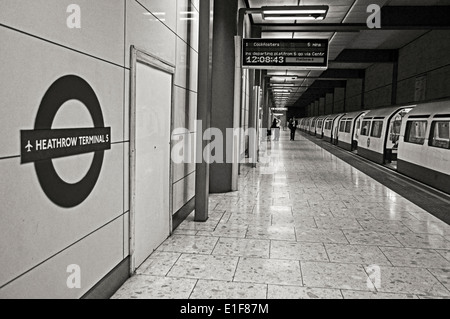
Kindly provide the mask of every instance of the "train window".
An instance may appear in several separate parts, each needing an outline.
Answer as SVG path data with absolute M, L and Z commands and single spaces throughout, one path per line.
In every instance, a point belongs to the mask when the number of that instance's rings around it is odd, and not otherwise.
M 361 135 L 364 136 L 368 136 L 370 131 L 370 126 L 371 122 L 369 121 L 363 121 L 362 124 Z
M 441 148 L 450 149 L 450 121 L 440 121 L 438 122 L 433 122 L 432 125 L 431 135 L 432 134 L 430 141 L 430 146 Z
M 327 130 L 331 130 L 332 121 L 330 120 L 326 122 L 325 129 Z
M 340 124 L 339 132 L 340 130 L 340 132 L 344 132 L 345 131 L 345 127 L 346 123 L 345 121 L 341 121 Z
M 319 122 L 318 120 L 317 128 L 321 129 L 322 127 L 323 122 L 321 119 Z
M 350 120 L 351 121 L 347 121 L 346 124 L 345 131 L 346 133 L 350 133 L 351 131 L 352 121 Z
M 372 125 L 371 136 L 372 137 L 380 138 L 382 134 L 383 125 L 383 121 L 374 121 Z
M 425 136 L 427 128 L 427 121 L 408 121 L 407 124 L 405 138 L 405 142 L 406 142 L 423 145 L 425 140 Z

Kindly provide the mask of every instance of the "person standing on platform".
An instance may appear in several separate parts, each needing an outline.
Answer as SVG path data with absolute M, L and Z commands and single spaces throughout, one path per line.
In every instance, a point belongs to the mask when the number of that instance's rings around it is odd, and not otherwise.
M 279 141 L 280 132 L 280 128 L 278 120 L 275 117 L 274 119 L 271 128 L 274 133 L 274 141 Z
M 295 140 L 295 136 L 297 127 L 297 121 L 295 121 L 291 118 L 289 122 L 288 128 L 289 127 L 291 133 L 290 136 L 290 140 L 293 141 Z

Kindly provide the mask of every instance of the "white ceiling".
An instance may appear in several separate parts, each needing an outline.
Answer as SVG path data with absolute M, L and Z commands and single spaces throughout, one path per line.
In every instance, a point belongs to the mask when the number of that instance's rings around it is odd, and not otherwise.
M 373 30 L 365 29 L 348 32 L 317 32 L 311 31 L 305 32 L 299 31 L 291 32 L 274 32 L 270 31 L 261 33 L 263 38 L 326 38 L 330 40 L 329 51 L 329 68 L 350 69 L 365 69 L 371 65 L 366 63 L 341 63 L 333 62 L 344 49 L 399 49 L 426 33 L 429 30 Z M 325 20 L 314 22 L 320 31 L 320 24 L 365 24 L 368 17 L 367 8 L 369 4 L 376 4 L 380 6 L 413 6 L 450 5 L 450 0 L 248 0 L 250 8 L 257 9 L 263 6 L 286 6 L 309 5 L 329 5 L 329 10 Z M 322 71 L 269 71 L 268 75 L 292 75 L 316 77 L 321 75 Z M 254 25 L 263 24 L 268 26 L 277 24 L 281 22 L 263 20 L 260 14 L 251 14 Z M 293 89 L 288 105 L 294 104 L 306 89 L 302 87 Z M 312 85 L 316 80 L 300 78 L 295 80 L 288 78 L 284 82 L 288 81 L 300 86 Z M 284 25 L 288 24 L 294 26 L 302 24 L 298 21 L 281 21 Z

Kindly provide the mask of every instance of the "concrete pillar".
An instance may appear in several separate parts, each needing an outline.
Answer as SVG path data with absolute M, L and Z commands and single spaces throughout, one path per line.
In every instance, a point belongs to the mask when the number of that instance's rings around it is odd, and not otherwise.
M 209 206 L 209 190 L 210 166 L 205 160 L 203 156 L 203 151 L 209 142 L 202 139 L 205 131 L 211 126 L 212 76 L 212 67 L 211 63 L 212 51 L 212 35 L 213 23 L 210 12 L 213 10 L 213 0 L 200 0 L 200 10 L 199 25 L 200 29 L 199 38 L 198 93 L 197 118 L 203 125 L 197 128 L 197 162 L 201 159 L 201 163 L 196 164 L 196 197 L 195 220 L 199 222 L 203 222 L 207 221 L 209 213 L 208 204 Z
M 237 179 L 238 170 L 234 170 L 234 165 L 231 163 L 227 163 L 227 159 L 233 152 L 234 143 L 239 143 L 238 139 L 227 140 L 227 129 L 233 129 L 235 116 L 240 116 L 234 112 L 235 62 L 235 37 L 237 33 L 238 0 L 214 0 L 214 7 L 213 49 L 212 66 L 212 96 L 211 119 L 211 126 L 222 131 L 224 139 L 222 163 L 212 163 L 210 166 L 210 193 L 224 193 L 233 191 L 233 179 Z

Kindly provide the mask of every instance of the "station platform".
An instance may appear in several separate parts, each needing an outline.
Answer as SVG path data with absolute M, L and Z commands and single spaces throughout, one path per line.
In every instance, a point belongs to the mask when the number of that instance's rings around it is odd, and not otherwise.
M 314 143 L 300 133 L 294 141 L 289 141 L 289 133 L 284 131 L 279 142 L 269 143 L 264 164 L 254 168 L 242 166 L 238 192 L 210 195 L 210 219 L 204 223 L 195 223 L 191 214 L 179 227 L 117 292 L 112 299 L 313 299 L 317 298 L 334 299 L 376 298 L 386 299 L 450 298 L 450 225 Z

